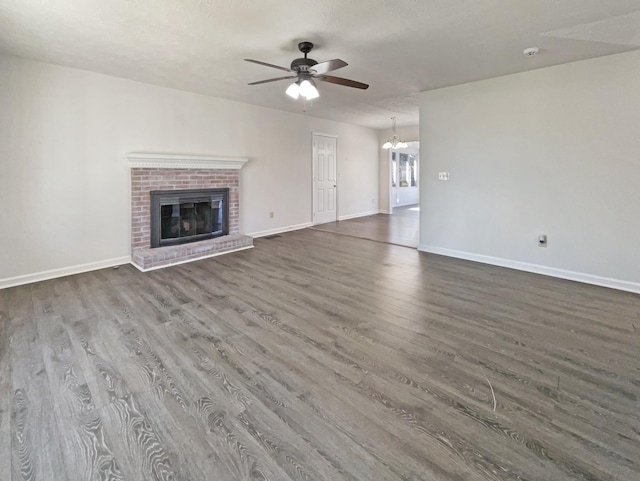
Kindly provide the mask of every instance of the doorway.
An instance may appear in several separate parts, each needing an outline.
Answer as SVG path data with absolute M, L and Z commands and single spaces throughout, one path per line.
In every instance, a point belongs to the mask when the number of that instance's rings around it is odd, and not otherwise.
M 393 215 L 393 209 L 399 207 L 419 205 L 419 187 L 418 185 L 420 160 L 419 155 L 419 142 L 408 142 L 408 147 L 404 149 L 393 149 L 389 151 L 390 184 L 389 185 L 389 213 Z
M 314 225 L 337 221 L 337 137 L 324 134 L 319 134 L 313 133 L 313 140 L 312 156 L 313 172 L 313 215 L 312 222 Z

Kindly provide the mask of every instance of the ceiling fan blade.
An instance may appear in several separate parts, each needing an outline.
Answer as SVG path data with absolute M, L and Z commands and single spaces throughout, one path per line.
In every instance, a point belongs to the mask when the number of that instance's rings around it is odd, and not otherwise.
M 261 65 L 289 72 L 293 71 L 288 68 L 287 68 L 271 64 L 256 60 L 250 59 L 244 59 L 245 61 L 250 62 Z
M 265 80 L 248 83 L 248 85 L 255 85 L 260 84 L 277 81 L 287 79 L 293 79 L 298 77 L 296 76 L 287 76 L 283 77 L 275 78 Z
M 308 69 L 313 71 L 317 74 L 324 74 L 324 73 L 342 68 L 348 65 L 346 62 L 340 59 L 334 59 L 319 63 Z
M 343 78 L 333 76 L 323 75 L 321 76 L 315 77 L 319 80 L 340 85 L 345 86 L 362 89 L 367 89 L 370 85 L 359 82 Z

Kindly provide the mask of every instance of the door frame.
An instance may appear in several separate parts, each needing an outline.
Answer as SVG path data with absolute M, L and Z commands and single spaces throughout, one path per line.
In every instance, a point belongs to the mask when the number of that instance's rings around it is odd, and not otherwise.
M 392 181 L 394 173 L 394 169 L 392 159 L 393 154 L 395 151 L 397 157 L 397 149 L 388 149 L 388 157 L 387 159 L 389 167 L 388 166 L 389 171 L 388 182 L 388 211 L 390 215 L 393 214 L 393 209 L 395 203 L 393 199 L 394 190 L 398 188 L 392 186 Z
M 314 219 L 315 185 L 315 173 L 314 150 L 314 142 L 315 136 L 322 136 L 336 139 L 336 156 L 335 154 L 336 163 L 336 221 L 339 221 L 339 201 L 338 166 L 338 135 L 312 131 L 311 140 L 311 198 L 311 224 L 316 225 Z

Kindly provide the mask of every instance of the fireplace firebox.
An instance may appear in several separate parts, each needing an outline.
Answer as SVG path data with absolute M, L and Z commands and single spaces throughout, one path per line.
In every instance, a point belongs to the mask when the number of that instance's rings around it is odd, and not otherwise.
M 229 231 L 228 221 L 229 201 L 229 188 L 224 188 L 207 189 L 171 190 L 151 191 L 151 234 L 150 239 L 152 247 L 158 247 L 188 243 L 228 235 Z

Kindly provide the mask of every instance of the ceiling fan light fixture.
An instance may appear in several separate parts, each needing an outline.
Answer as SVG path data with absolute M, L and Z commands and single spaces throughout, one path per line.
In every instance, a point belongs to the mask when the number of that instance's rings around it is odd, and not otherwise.
M 284 67 L 252 59 L 245 59 L 245 61 L 287 72 L 290 75 L 253 82 L 251 82 L 247 85 L 256 85 L 294 78 L 297 80 L 287 88 L 285 92 L 288 96 L 295 100 L 302 97 L 304 101 L 312 100 L 321 97 L 313 79 L 343 86 L 365 90 L 370 85 L 355 81 L 330 75 L 326 75 L 326 73 L 348 66 L 346 62 L 340 59 L 334 59 L 319 63 L 315 60 L 308 57 L 309 52 L 313 49 L 313 43 L 305 41 L 298 44 L 298 49 L 304 54 L 304 58 L 297 58 L 292 61 L 290 67 Z
M 319 93 L 315 84 L 312 80 L 306 79 L 301 82 L 299 90 L 301 95 L 307 100 L 311 100 L 319 97 Z
M 290 97 L 294 99 L 298 99 L 299 97 L 301 88 L 300 87 L 299 81 L 297 81 L 293 83 L 287 88 L 285 93 Z

